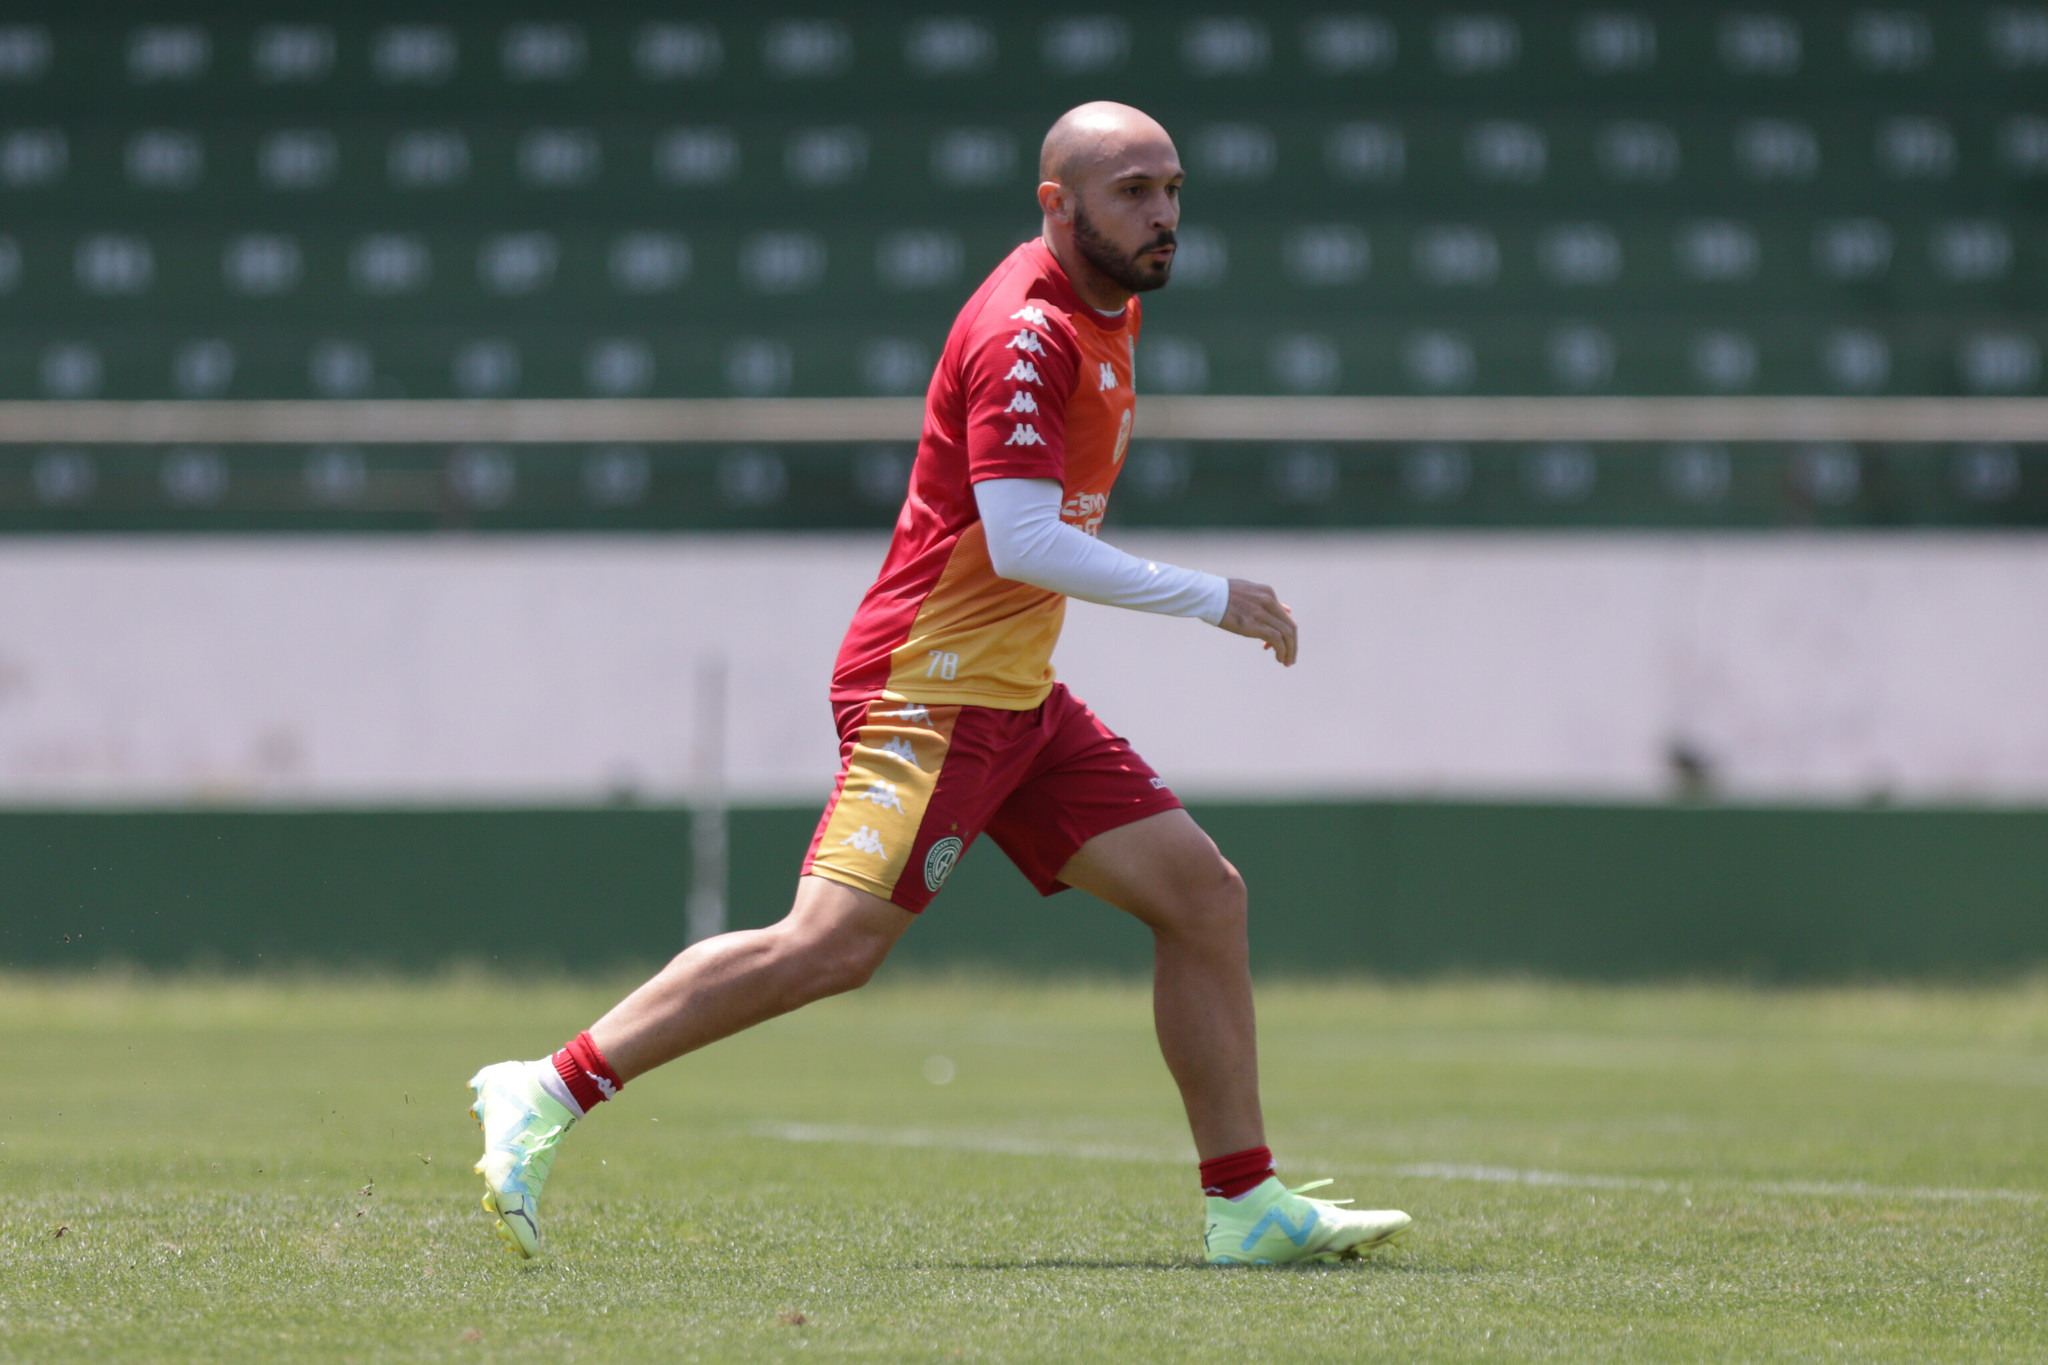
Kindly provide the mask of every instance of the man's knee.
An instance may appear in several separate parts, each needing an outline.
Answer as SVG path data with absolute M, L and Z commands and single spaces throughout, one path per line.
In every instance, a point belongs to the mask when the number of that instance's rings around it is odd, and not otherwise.
M 886 958 L 891 946 L 889 942 L 870 936 L 848 934 L 840 936 L 826 947 L 824 964 L 821 975 L 827 994 L 837 994 L 856 989 L 867 984 Z
M 1248 918 L 1248 890 L 1236 867 L 1218 854 L 1214 866 L 1205 873 L 1209 885 L 1203 898 L 1206 914 L 1222 928 L 1243 932 Z
M 1244 880 L 1235 867 L 1210 846 L 1205 857 L 1191 857 L 1176 863 L 1170 876 L 1164 878 L 1153 913 L 1161 928 L 1185 935 L 1207 938 L 1242 938 L 1247 930 L 1248 894 Z
M 837 925 L 818 927 L 798 925 L 786 920 L 778 929 L 783 940 L 782 951 L 797 968 L 811 998 L 822 998 L 865 986 L 888 955 L 893 940 L 855 926 Z

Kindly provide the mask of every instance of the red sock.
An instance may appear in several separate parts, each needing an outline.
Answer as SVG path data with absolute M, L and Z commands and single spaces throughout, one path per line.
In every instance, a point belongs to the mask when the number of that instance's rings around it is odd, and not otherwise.
M 624 1085 L 603 1056 L 589 1033 L 585 1030 L 552 1057 L 555 1069 L 579 1105 L 587 1112 L 597 1104 L 616 1095 Z
M 1200 1165 L 1200 1175 L 1205 1194 L 1233 1199 L 1243 1195 L 1274 1174 L 1273 1157 L 1268 1147 L 1260 1146 L 1202 1161 Z

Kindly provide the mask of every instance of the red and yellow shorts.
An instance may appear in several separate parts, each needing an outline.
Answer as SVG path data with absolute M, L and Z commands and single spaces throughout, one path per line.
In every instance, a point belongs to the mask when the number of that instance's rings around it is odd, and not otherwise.
M 1062 685 L 1056 684 L 1044 703 L 1032 710 L 877 701 L 834 704 L 843 746 L 840 778 L 804 862 L 803 872 L 829 878 L 918 912 L 928 904 L 976 836 L 985 831 L 1044 896 L 1066 889 L 1057 875 L 1082 845 L 1101 833 L 1182 805 L 1152 769 Z

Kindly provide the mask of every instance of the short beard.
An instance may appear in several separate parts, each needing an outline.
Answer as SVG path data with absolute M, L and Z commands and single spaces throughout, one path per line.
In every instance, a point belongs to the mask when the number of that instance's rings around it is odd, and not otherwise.
M 1082 259 L 1118 286 L 1133 293 L 1147 292 L 1161 288 L 1169 282 L 1172 265 L 1172 256 L 1157 265 L 1139 263 L 1142 253 L 1176 242 L 1175 232 L 1167 230 L 1135 252 L 1124 255 L 1104 236 L 1077 201 L 1075 208 L 1074 231 L 1075 246 Z

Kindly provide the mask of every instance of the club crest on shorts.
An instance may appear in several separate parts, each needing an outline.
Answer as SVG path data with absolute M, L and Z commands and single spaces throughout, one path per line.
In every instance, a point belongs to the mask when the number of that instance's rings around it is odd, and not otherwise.
M 947 836 L 934 843 L 928 851 L 924 866 L 924 879 L 927 889 L 935 893 L 942 887 L 960 856 L 964 846 L 962 840 L 956 836 Z

